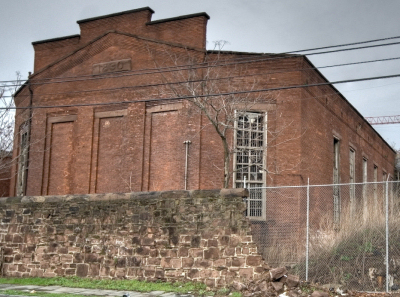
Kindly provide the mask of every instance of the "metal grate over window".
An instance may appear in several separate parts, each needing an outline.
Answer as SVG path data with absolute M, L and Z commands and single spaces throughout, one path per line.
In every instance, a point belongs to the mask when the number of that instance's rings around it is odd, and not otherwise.
M 244 187 L 245 182 L 248 189 L 261 187 L 265 186 L 265 148 L 265 116 L 261 113 L 254 113 L 246 112 L 238 115 L 236 125 L 236 132 L 235 139 L 236 143 L 235 150 L 235 187 Z M 264 218 L 265 208 L 265 194 L 263 189 L 250 190 L 250 195 L 246 201 L 247 203 L 247 216 L 251 218 L 260 219 Z

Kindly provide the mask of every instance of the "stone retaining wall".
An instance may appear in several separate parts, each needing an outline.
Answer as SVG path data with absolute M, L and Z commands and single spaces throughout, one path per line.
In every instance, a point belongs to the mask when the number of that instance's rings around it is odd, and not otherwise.
M 2 255 L 2 276 L 33 277 L 74 276 L 100 278 L 122 278 L 148 280 L 195 280 L 204 282 L 210 287 L 226 286 L 235 281 L 247 282 L 259 278 L 267 266 L 263 261 L 251 236 L 250 224 L 244 215 L 245 206 L 241 198 L 249 193 L 245 190 L 241 189 L 227 190 L 216 190 L 149 192 L 118 194 L 106 194 L 0 198 L 0 240 Z

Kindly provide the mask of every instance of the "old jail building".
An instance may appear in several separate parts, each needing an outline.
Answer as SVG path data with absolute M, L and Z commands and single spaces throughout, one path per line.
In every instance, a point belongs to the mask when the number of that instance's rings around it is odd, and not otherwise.
M 241 187 L 245 178 L 250 186 L 303 185 L 309 179 L 314 184 L 341 182 L 361 182 L 366 175 L 368 181 L 381 180 L 389 175 L 393 175 L 395 152 L 365 120 L 361 114 L 327 81 L 305 56 L 232 52 L 206 49 L 206 31 L 209 18 L 206 12 L 152 21 L 153 10 L 148 7 L 78 21 L 81 34 L 33 42 L 35 53 L 34 72 L 15 95 L 17 109 L 13 158 L 17 160 L 12 169 L 10 196 L 33 195 L 46 195 L 221 188 L 224 180 L 224 151 L 220 137 L 204 113 L 191 102 L 194 91 L 233 111 L 220 118 L 222 123 L 232 116 L 226 142 L 230 147 L 230 187 Z M 249 214 L 255 219 L 265 219 L 266 198 L 261 195 L 254 198 L 253 211 Z M 306 86 L 320 82 L 320 86 Z

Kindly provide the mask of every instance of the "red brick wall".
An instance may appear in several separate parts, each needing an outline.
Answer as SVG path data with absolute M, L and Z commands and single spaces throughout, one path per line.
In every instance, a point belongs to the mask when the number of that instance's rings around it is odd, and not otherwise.
M 179 82 L 179 74 L 186 75 L 185 71 L 156 73 L 150 69 L 188 63 L 188 59 L 195 63 L 205 60 L 205 36 L 207 17 L 203 14 L 159 22 L 149 22 L 152 10 L 145 9 L 109 17 L 81 22 L 81 40 L 75 49 L 76 38 L 39 43 L 35 44 L 37 69 L 55 60 L 59 61 L 36 73 L 31 79 L 31 83 L 46 78 L 86 77 L 77 81 L 69 80 L 61 83 L 31 85 L 33 106 L 72 105 L 68 107 L 54 107 L 33 110 L 27 195 L 42 195 L 67 193 L 80 194 L 90 193 L 184 189 L 185 141 L 190 140 L 188 164 L 188 189 L 209 189 L 223 186 L 223 156 L 221 140 L 205 117 L 184 100 L 143 101 L 177 96 L 164 83 L 166 79 Z M 319 87 L 278 90 L 251 94 L 248 98 L 262 104 L 256 111 L 267 112 L 267 144 L 266 152 L 268 172 L 267 185 L 305 184 L 309 177 L 311 183 L 332 183 L 333 136 L 341 137 L 341 182 L 349 182 L 348 149 L 351 145 L 356 151 L 356 181 L 360 181 L 362 156 L 369 159 L 369 174 L 372 178 L 373 162 L 388 173 L 393 174 L 394 152 L 332 86 Z M 274 56 L 225 53 L 219 59 L 228 61 L 228 65 L 216 69 L 221 77 L 231 76 L 231 80 L 218 80 L 217 91 L 243 90 L 277 88 L 325 81 L 315 70 L 301 71 L 310 68 L 310 63 L 300 56 Z M 132 72 L 92 76 L 93 64 L 116 61 L 130 58 Z M 26 86 L 16 97 L 17 107 L 28 106 L 31 94 Z M 29 110 L 16 112 L 16 134 L 20 125 L 29 118 Z M 15 195 L 17 164 L 12 168 L 11 196 Z M 77 107 L 73 105 L 130 101 L 124 104 Z M 232 64 L 232 59 L 255 59 L 258 62 Z M 66 123 L 55 122 L 54 117 L 75 116 Z M 16 136 L 13 159 L 18 157 L 19 140 Z M 67 138 L 59 137 L 60 127 L 64 127 Z M 196 73 L 201 78 L 207 71 L 201 67 Z M 217 54 L 209 53 L 207 59 L 217 59 Z M 232 133 L 227 135 L 229 144 L 233 146 Z M 184 46 L 201 48 L 196 50 Z M 69 56 L 61 56 L 69 52 Z

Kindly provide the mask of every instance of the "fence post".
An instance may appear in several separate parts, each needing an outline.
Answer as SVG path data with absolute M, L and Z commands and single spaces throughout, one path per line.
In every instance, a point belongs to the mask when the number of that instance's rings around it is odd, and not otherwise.
M 308 281 L 309 267 L 309 214 L 310 204 L 309 189 L 310 191 L 309 183 L 309 179 L 308 177 L 307 190 L 307 199 L 306 222 L 306 274 L 305 278 L 307 282 Z
M 388 180 L 386 180 L 385 187 L 386 185 L 385 194 L 385 226 L 386 232 L 385 236 L 386 244 L 385 242 L 386 256 L 385 262 L 386 268 L 386 291 L 388 294 L 389 290 L 389 204 L 388 185 Z

